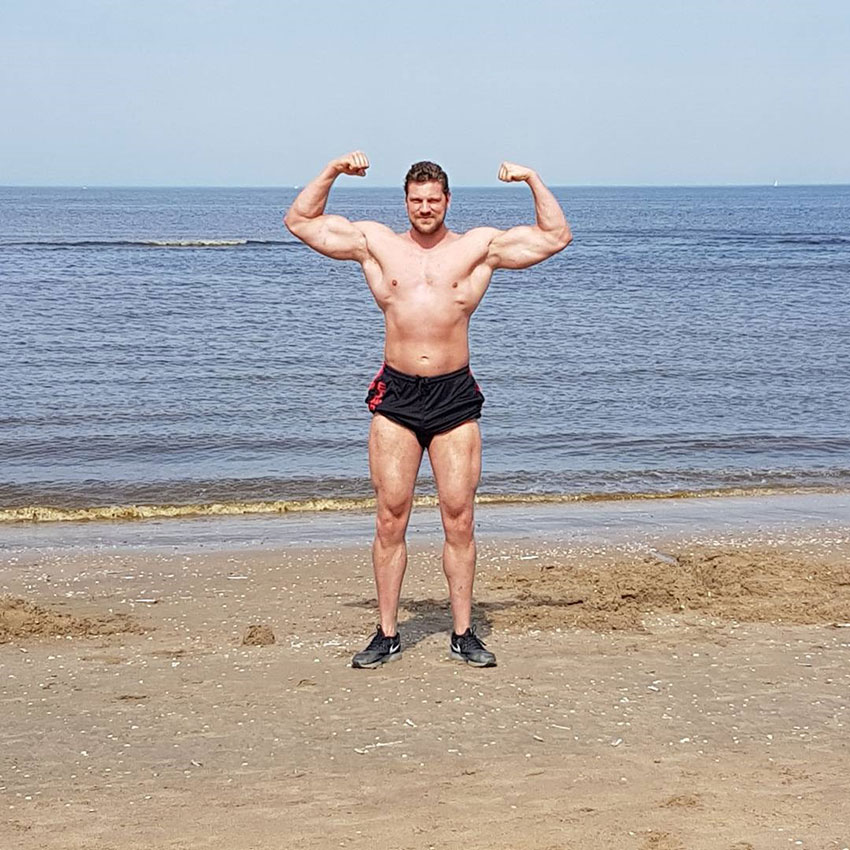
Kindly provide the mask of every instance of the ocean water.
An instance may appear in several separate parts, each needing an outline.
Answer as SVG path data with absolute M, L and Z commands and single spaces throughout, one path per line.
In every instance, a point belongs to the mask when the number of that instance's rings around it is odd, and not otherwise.
M 292 239 L 280 222 L 294 189 L 163 189 L 1 188 L 0 204 L 0 520 L 122 515 L 122 506 L 147 515 L 349 506 L 370 495 L 365 441 L 370 417 L 363 402 L 368 384 L 382 360 L 382 320 L 356 264 L 329 261 Z M 574 231 L 574 244 L 555 258 L 525 271 L 498 271 L 471 325 L 472 367 L 485 395 L 482 494 L 498 499 L 571 499 L 769 489 L 850 489 L 850 186 L 737 188 L 556 188 Z M 455 189 L 448 224 L 458 231 L 483 224 L 505 227 L 534 220 L 528 188 Z M 406 224 L 401 189 L 335 188 L 328 209 L 354 219 L 374 218 L 402 230 Z M 434 493 L 426 459 L 418 492 Z

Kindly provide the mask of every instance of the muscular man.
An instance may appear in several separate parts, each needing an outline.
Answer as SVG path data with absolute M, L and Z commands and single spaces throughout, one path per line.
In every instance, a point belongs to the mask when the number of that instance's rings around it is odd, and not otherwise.
M 324 212 L 330 189 L 340 173 L 363 177 L 370 165 L 365 153 L 356 151 L 331 161 L 298 195 L 284 219 L 288 229 L 308 246 L 333 259 L 359 262 L 368 285 L 385 318 L 386 335 L 383 366 L 371 384 L 366 401 L 373 415 L 369 439 L 369 465 L 377 502 L 376 530 L 372 554 L 381 624 L 367 647 L 353 657 L 353 668 L 375 667 L 401 656 L 401 642 L 397 630 L 399 598 L 407 561 L 405 536 L 413 500 L 414 485 L 423 454 L 427 448 L 436 483 L 444 532 L 443 565 L 448 584 L 453 626 L 449 655 L 476 666 L 495 666 L 495 655 L 487 650 L 471 625 L 471 605 L 476 556 L 474 536 L 474 499 L 481 469 L 481 440 L 478 421 L 484 398 L 469 369 L 468 329 L 470 318 L 484 295 L 495 268 L 522 269 L 544 260 L 565 248 L 573 238 L 558 202 L 532 169 L 506 162 L 500 166 L 499 179 L 506 182 L 526 181 L 534 197 L 537 224 L 503 230 L 481 226 L 462 234 L 450 231 L 444 223 L 451 197 L 446 173 L 433 162 L 418 162 L 407 173 L 404 186 L 410 229 L 400 234 L 374 221 L 352 221 Z

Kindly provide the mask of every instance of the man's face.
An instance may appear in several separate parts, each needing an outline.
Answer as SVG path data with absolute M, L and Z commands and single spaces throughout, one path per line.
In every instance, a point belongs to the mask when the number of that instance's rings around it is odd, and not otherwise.
M 444 193 L 442 185 L 439 181 L 417 182 L 411 181 L 408 186 L 406 198 L 406 205 L 410 222 L 413 228 L 420 233 L 427 235 L 438 231 L 443 224 L 449 204 L 449 197 Z

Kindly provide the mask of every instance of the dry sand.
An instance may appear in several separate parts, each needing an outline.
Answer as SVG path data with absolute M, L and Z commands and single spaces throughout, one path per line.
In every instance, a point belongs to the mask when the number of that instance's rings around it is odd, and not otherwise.
M 18 553 L 0 562 L 0 742 L 0 848 L 20 850 L 355 848 L 714 850 L 850 847 L 850 716 L 850 532 L 833 529 L 767 538 L 755 536 L 570 548 L 492 540 L 481 544 L 475 617 L 500 666 L 482 671 L 447 659 L 448 611 L 437 546 L 413 545 L 402 610 L 403 660 L 374 671 L 351 670 L 348 659 L 366 641 L 375 621 L 371 571 L 366 547 L 194 553 L 161 550 Z

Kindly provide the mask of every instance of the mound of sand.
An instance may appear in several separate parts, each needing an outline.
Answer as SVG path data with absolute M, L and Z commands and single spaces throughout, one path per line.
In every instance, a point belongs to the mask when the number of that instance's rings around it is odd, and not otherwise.
M 78 617 L 58 612 L 18 598 L 0 597 L 0 643 L 32 638 L 64 636 L 82 637 L 97 636 L 131 632 L 139 633 L 143 630 L 124 615 L 110 615 L 96 618 Z
M 620 559 L 614 566 L 584 567 L 546 561 L 481 578 L 483 584 L 501 603 L 483 603 L 490 621 L 496 627 L 639 629 L 645 615 L 693 612 L 720 619 L 798 624 L 824 624 L 850 621 L 850 567 L 831 558 L 805 553 L 779 552 L 768 547 L 721 550 L 695 548 L 657 558 L 648 555 Z
M 242 641 L 242 645 L 247 646 L 265 646 L 272 645 L 277 641 L 273 631 L 268 625 L 250 625 L 245 634 Z

